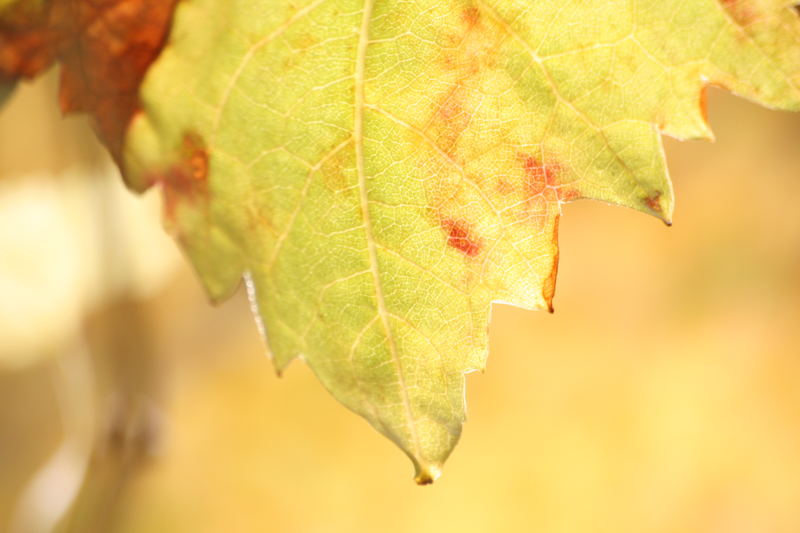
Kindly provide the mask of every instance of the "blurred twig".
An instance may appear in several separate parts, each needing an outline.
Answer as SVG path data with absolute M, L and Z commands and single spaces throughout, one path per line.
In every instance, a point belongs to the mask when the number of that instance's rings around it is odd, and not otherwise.
M 36 472 L 19 499 L 10 528 L 11 533 L 46 533 L 51 531 L 73 503 L 83 481 L 91 451 L 95 422 L 93 390 L 94 378 L 89 354 L 85 345 L 79 341 L 59 358 L 54 366 L 53 385 L 56 394 L 60 417 L 65 437 L 62 443 L 45 464 Z
M 84 484 L 72 510 L 59 530 L 66 532 L 108 532 L 114 529 L 119 506 L 131 480 L 140 470 L 157 445 L 159 424 L 156 405 L 159 394 L 159 373 L 152 332 L 141 302 L 123 292 L 87 323 L 87 334 L 98 372 L 97 410 L 98 421 L 96 437 Z M 127 286 L 132 276 L 130 254 L 112 194 L 107 184 L 101 182 L 94 187 L 97 218 L 98 239 L 101 244 L 102 279 L 98 280 L 109 296 L 120 293 L 116 289 Z

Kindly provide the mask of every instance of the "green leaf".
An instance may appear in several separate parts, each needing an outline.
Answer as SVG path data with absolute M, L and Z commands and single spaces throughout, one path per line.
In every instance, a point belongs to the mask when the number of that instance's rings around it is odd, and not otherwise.
M 660 133 L 682 138 L 711 138 L 702 103 L 705 86 L 715 83 L 766 105 L 789 109 L 800 108 L 800 21 L 788 2 L 764 0 L 615 1 L 447 0 L 194 0 L 178 4 L 169 42 L 147 77 L 141 93 L 145 111 L 134 119 L 126 141 L 126 171 L 132 187 L 143 189 L 158 182 L 166 193 L 168 226 L 183 244 L 213 299 L 226 297 L 244 274 L 278 371 L 300 354 L 332 394 L 401 447 L 413 459 L 420 484 L 434 480 L 459 437 L 464 416 L 464 373 L 484 368 L 490 304 L 498 300 L 533 309 L 551 308 L 558 252 L 556 234 L 562 203 L 590 197 L 671 220 L 673 195 L 663 156 Z

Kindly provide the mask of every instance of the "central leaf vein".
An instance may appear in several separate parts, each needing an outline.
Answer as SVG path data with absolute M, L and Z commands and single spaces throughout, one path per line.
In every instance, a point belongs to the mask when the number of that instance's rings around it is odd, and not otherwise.
M 388 348 L 392 358 L 398 378 L 398 383 L 415 456 L 420 459 L 421 453 L 417 431 L 405 381 L 402 365 L 390 323 L 390 315 L 386 307 L 380 275 L 380 270 L 370 214 L 364 150 L 365 73 L 367 48 L 369 43 L 369 27 L 375 0 L 365 0 L 355 63 L 354 122 L 353 132 L 355 144 L 356 166 L 358 180 L 360 207 L 363 220 L 376 299 L 377 310 L 386 336 Z

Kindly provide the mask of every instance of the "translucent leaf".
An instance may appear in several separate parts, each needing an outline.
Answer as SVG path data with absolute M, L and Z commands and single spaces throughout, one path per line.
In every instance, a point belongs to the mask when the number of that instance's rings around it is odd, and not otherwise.
M 464 417 L 464 374 L 484 367 L 490 303 L 498 300 L 533 309 L 552 309 L 558 255 L 557 230 L 562 203 L 588 197 L 640 210 L 670 222 L 674 199 L 661 148 L 661 133 L 684 139 L 712 137 L 705 118 L 704 89 L 713 83 L 772 107 L 800 108 L 800 20 L 789 2 L 772 0 L 605 1 L 449 0 L 194 0 L 178 3 L 166 47 L 147 73 L 137 100 L 126 107 L 124 144 L 108 142 L 122 163 L 130 186 L 141 190 L 158 183 L 165 191 L 167 224 L 184 247 L 213 299 L 225 298 L 244 276 L 278 371 L 300 354 L 332 394 L 398 444 L 415 461 L 418 483 L 432 482 L 458 439 Z M 104 107 L 81 106 L 94 111 L 103 134 Z

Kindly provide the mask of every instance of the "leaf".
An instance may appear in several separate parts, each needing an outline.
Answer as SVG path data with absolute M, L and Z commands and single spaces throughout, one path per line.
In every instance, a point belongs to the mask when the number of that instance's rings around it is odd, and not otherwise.
M 11 91 L 14 81 L 20 77 L 30 78 L 38 74 L 52 63 L 54 52 L 54 35 L 46 25 L 47 11 L 41 0 L 0 0 L 0 86 L 5 88 L 0 90 L 0 99 Z
M 52 63 L 53 56 L 53 44 L 50 33 L 42 27 L 45 13 L 42 3 L 36 0 L 0 0 L 0 106 L 10 96 L 14 89 L 18 78 L 23 77 L 30 78 L 38 74 Z
M 40 73 L 56 59 L 62 64 L 60 99 L 63 112 L 86 111 L 94 117 L 96 130 L 116 160 L 120 161 L 124 137 L 131 118 L 139 109 L 138 91 L 143 77 L 163 46 L 176 0 L 0 0 L 0 83 L 21 77 L 30 78 Z
M 663 156 L 660 132 L 683 139 L 712 137 L 704 115 L 704 87 L 714 83 L 771 107 L 800 108 L 800 21 L 788 2 L 773 0 L 606 1 L 458 0 L 192 0 L 178 3 L 167 47 L 147 74 L 140 95 L 144 113 L 135 114 L 125 139 L 123 165 L 129 184 L 140 191 L 156 184 L 165 190 L 167 224 L 184 247 L 214 300 L 225 298 L 244 276 L 278 371 L 300 354 L 332 394 L 400 446 L 413 459 L 420 484 L 434 480 L 459 437 L 464 416 L 464 373 L 484 368 L 491 301 L 504 301 L 532 309 L 552 309 L 558 254 L 556 238 L 561 205 L 583 197 L 635 208 L 670 222 L 674 200 Z

